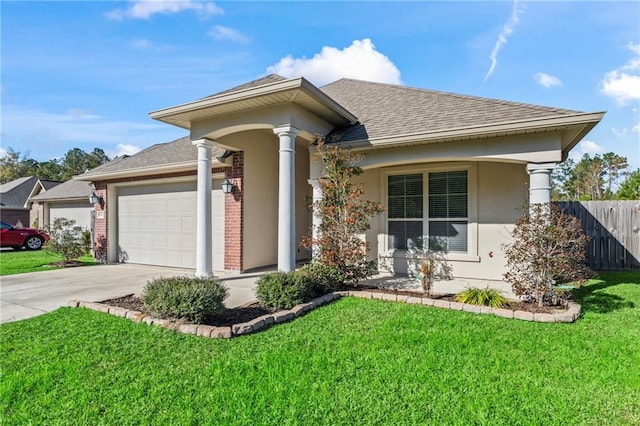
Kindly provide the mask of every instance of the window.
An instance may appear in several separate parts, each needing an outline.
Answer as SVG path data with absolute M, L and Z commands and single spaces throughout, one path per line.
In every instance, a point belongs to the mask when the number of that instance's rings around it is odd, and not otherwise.
M 429 247 L 434 250 L 443 250 L 447 252 L 467 252 L 468 216 L 468 188 L 467 171 L 454 171 L 450 172 L 429 173 L 429 210 L 428 225 Z
M 417 244 L 421 241 L 423 234 L 423 174 L 412 174 L 408 175 L 388 176 L 388 221 L 389 249 L 407 249 L 412 243 Z
M 427 236 L 430 249 L 462 253 L 468 253 L 468 172 L 464 171 L 431 172 L 427 174 L 428 182 L 428 213 L 424 212 L 423 173 L 388 176 L 388 248 L 404 250 L 414 246 L 421 248 L 423 238 Z

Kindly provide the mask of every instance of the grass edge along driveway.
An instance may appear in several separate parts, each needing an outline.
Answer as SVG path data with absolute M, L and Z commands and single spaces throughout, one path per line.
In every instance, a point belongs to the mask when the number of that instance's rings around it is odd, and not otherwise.
M 0 326 L 0 366 L 3 376 L 0 386 L 0 416 L 5 424 L 232 424 L 328 424 L 532 424 L 640 424 L 640 273 L 611 273 L 591 282 L 578 292 L 585 316 L 574 324 L 532 323 L 464 312 L 373 300 L 344 298 L 289 323 L 270 328 L 264 332 L 227 341 L 200 338 L 180 334 L 88 310 L 63 308 L 36 318 Z
M 31 251 L 27 250 L 2 250 L 0 253 L 0 276 L 59 269 L 61 267 L 55 266 L 48 265 L 62 260 L 62 256 L 42 250 Z M 77 259 L 87 265 L 98 264 L 90 254 Z

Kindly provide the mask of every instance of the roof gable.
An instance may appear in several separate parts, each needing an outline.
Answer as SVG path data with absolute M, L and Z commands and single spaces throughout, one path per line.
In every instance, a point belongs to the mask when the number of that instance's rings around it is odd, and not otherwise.
M 88 195 L 93 191 L 90 183 L 71 179 L 53 187 L 31 198 L 30 201 L 64 200 L 67 199 L 87 199 Z
M 7 183 L 0 185 L 0 206 L 7 208 L 24 208 L 30 194 L 34 186 L 38 180 L 36 176 L 29 176 L 16 179 Z

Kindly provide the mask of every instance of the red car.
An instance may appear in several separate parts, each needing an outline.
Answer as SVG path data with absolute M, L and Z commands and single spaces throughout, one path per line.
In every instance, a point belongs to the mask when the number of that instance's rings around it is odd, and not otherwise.
M 0 221 L 0 247 L 10 247 L 17 249 L 24 247 L 29 250 L 37 250 L 41 249 L 44 243 L 50 239 L 49 235 L 43 231 L 29 228 L 19 228 Z

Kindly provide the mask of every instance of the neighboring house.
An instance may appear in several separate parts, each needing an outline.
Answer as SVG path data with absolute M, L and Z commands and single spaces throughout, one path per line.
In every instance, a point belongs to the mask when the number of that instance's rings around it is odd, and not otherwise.
M 34 176 L 29 176 L 16 179 L 7 183 L 0 185 L 0 220 L 11 225 L 20 225 L 24 227 L 31 227 L 41 228 L 42 226 L 30 219 L 30 206 L 29 198 L 47 190 L 59 184 L 59 182 L 46 180 L 40 180 Z
M 196 275 L 210 276 L 212 269 L 245 270 L 275 264 L 286 272 L 311 254 L 299 245 L 315 219 L 307 209 L 308 199 L 323 197 L 316 182 L 323 174 L 313 143 L 319 135 L 361 154 L 364 173 L 357 179 L 364 184 L 366 198 L 383 203 L 388 211 L 372 220 L 370 230 L 363 236 L 371 246 L 370 256 L 378 261 L 380 270 L 399 274 L 412 273 L 409 251 L 424 240 L 437 240 L 444 249 L 453 277 L 470 282 L 500 280 L 506 264 L 501 244 L 509 241 L 509 231 L 528 202 L 544 202 L 550 199 L 550 172 L 604 115 L 384 84 L 343 79 L 319 88 L 302 78 L 290 79 L 272 75 L 208 97 L 150 113 L 152 118 L 189 130 L 189 137 L 151 147 L 131 157 L 115 160 L 76 178 L 92 182 L 105 203 L 96 206 L 96 241 L 105 262 L 121 261 L 196 268 Z M 220 185 L 225 178 L 236 186 L 233 194 L 223 194 Z
M 29 198 L 29 202 L 32 203 L 31 210 L 32 216 L 37 215 L 37 219 L 41 229 L 46 229 L 51 226 L 55 219 L 62 217 L 69 219 L 75 220 L 76 224 L 86 230 L 91 230 L 92 213 L 94 209 L 94 205 L 89 202 L 89 195 L 93 192 L 90 183 L 71 179 L 56 186 Z
M 31 228 L 45 229 L 47 225 L 44 221 L 44 206 L 38 203 L 34 203 L 31 198 L 43 193 L 52 188 L 62 183 L 58 181 L 46 180 L 41 179 L 36 182 L 27 198 L 26 206 L 30 208 L 29 221 Z

